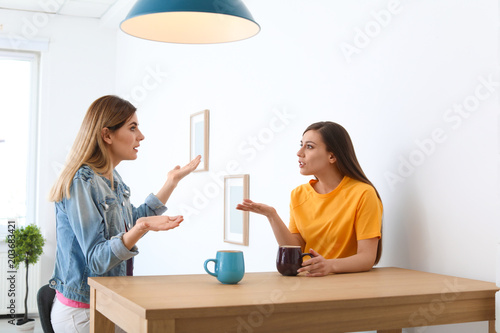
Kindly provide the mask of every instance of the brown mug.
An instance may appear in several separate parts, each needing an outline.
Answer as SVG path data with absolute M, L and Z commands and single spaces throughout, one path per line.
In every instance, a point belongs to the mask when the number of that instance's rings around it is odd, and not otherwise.
M 308 253 L 302 253 L 300 246 L 288 245 L 284 245 L 279 247 L 276 262 L 278 272 L 285 276 L 295 276 L 298 274 L 297 270 L 302 267 L 303 257 L 308 255 L 312 258 L 313 256 Z

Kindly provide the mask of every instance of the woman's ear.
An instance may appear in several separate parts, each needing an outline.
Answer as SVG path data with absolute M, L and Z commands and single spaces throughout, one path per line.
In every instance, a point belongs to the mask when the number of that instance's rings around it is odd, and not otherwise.
M 332 164 L 336 162 L 336 158 L 334 154 L 332 153 L 330 153 L 329 162 Z
M 104 142 L 108 144 L 111 144 L 112 142 L 111 133 L 109 129 L 109 128 L 106 127 L 101 130 L 101 136 Z

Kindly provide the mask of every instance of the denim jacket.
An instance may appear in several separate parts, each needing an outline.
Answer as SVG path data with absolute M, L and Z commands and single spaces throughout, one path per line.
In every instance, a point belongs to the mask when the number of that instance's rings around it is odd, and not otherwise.
M 136 245 L 129 251 L 123 244 L 122 237 L 126 230 L 125 222 L 128 230 L 132 228 L 139 217 L 162 215 L 167 209 L 157 197 L 151 194 L 146 198 L 145 203 L 136 208 L 129 203 L 130 189 L 125 185 L 117 172 L 113 170 L 114 191 L 111 187 L 111 182 L 104 177 L 97 174 L 88 166 L 84 165 L 75 173 L 70 190 L 70 198 L 64 198 L 55 204 L 56 214 L 57 245 L 55 266 L 53 275 L 49 282 L 51 287 L 57 290 L 69 299 L 85 303 L 90 303 L 90 288 L 87 282 L 87 277 L 108 276 L 126 276 L 126 261 L 139 253 Z

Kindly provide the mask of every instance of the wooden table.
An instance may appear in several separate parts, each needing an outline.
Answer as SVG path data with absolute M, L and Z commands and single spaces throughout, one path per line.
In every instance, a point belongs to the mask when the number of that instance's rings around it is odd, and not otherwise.
M 480 321 L 489 321 L 489 332 L 494 333 L 495 305 L 495 294 L 499 288 L 493 283 L 398 268 L 375 268 L 369 272 L 333 275 L 315 278 L 301 276 L 285 277 L 276 272 L 258 273 L 247 273 L 238 285 L 224 285 L 208 274 L 200 275 L 186 275 L 88 278 L 91 289 L 91 332 L 98 333 L 114 332 L 114 322 L 129 333 L 148 332 L 176 333 L 183 332 L 244 332 L 349 332 L 371 330 L 387 333 L 402 332 L 400 328 Z

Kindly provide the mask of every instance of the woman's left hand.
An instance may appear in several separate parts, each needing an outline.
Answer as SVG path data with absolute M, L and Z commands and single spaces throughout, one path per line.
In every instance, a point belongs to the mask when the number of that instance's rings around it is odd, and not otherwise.
M 145 232 L 146 231 L 165 231 L 173 229 L 179 226 L 179 225 L 183 220 L 183 216 L 170 216 L 162 215 L 160 216 L 154 216 L 144 217 L 138 220 L 138 225 L 141 231 Z
M 178 182 L 197 168 L 201 160 L 201 155 L 199 155 L 196 157 L 191 161 L 187 164 L 185 166 L 181 167 L 178 165 L 168 172 L 168 177 L 172 180 L 177 183 Z
M 330 262 L 318 253 L 312 249 L 308 252 L 314 257 L 302 263 L 303 267 L 298 270 L 298 272 L 307 272 L 306 276 L 316 277 L 328 275 L 332 271 L 330 267 Z

